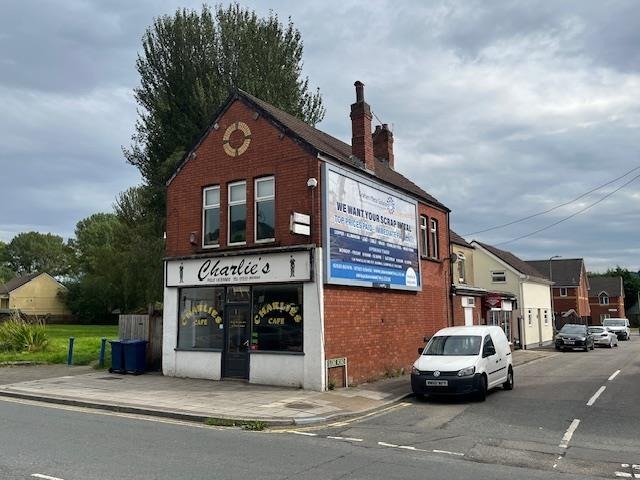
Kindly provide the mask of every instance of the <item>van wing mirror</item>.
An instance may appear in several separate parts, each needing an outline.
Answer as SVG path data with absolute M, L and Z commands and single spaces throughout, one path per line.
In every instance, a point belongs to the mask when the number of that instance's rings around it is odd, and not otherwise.
M 419 347 L 418 350 L 418 355 L 422 355 L 423 351 L 424 351 L 424 347 Z
M 431 337 L 427 336 L 424 336 L 423 339 L 424 342 L 427 343 L 428 343 Z

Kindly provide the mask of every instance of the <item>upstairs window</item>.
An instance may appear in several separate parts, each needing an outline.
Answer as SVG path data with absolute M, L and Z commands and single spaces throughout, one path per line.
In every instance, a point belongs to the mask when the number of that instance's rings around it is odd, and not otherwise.
M 609 305 L 609 297 L 604 293 L 603 293 L 599 295 L 599 301 L 600 305 Z
M 457 255 L 458 259 L 457 264 L 458 270 L 458 279 L 461 284 L 465 284 L 465 257 L 463 253 L 459 251 Z
M 219 245 L 220 221 L 220 186 L 215 186 L 213 187 L 205 188 L 203 191 L 203 247 L 214 247 Z
M 429 255 L 428 248 L 428 220 L 426 216 L 420 215 L 420 250 L 421 256 L 426 257 Z
M 255 179 L 255 242 L 262 242 L 271 241 L 275 239 L 275 182 L 274 177 Z
M 559 289 L 560 291 L 560 296 L 562 297 L 566 297 L 567 295 L 567 288 L 561 288 Z
M 228 229 L 229 233 L 228 244 L 233 245 L 246 244 L 246 220 L 247 216 L 246 201 L 246 182 L 242 181 L 228 185 Z
M 438 231 L 438 221 L 432 218 L 431 217 L 429 225 L 429 240 L 430 254 L 431 258 L 438 259 L 439 257 Z
M 506 282 L 506 276 L 505 271 L 493 271 L 492 273 L 491 271 L 492 278 L 492 282 L 495 283 L 502 283 Z

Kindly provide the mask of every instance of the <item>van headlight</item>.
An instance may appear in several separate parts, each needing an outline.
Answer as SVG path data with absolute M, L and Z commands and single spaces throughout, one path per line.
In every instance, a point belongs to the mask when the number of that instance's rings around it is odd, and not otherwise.
M 460 370 L 458 371 L 457 376 L 461 377 L 465 376 L 469 376 L 474 374 L 475 372 L 475 366 L 471 366 Z
M 419 375 L 421 374 L 420 370 L 419 370 L 414 366 L 412 366 L 411 369 L 411 374 L 414 375 Z

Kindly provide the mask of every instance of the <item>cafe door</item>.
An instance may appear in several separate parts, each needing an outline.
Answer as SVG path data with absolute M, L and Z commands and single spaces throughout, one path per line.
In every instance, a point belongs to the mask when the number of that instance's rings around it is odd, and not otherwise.
M 225 312 L 226 333 L 223 363 L 223 377 L 249 379 L 249 365 L 250 323 L 249 319 L 250 313 L 250 309 L 249 305 L 227 305 Z

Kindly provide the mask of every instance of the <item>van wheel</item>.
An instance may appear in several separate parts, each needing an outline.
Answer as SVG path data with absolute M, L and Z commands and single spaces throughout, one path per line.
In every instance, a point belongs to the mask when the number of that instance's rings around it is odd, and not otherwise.
M 482 375 L 479 377 L 478 384 L 478 390 L 476 393 L 476 400 L 482 402 L 486 401 L 487 391 L 487 381 L 486 376 Z
M 507 379 L 503 384 L 503 388 L 506 390 L 513 390 L 514 386 L 514 379 L 513 370 L 511 366 L 510 366 L 508 370 Z

